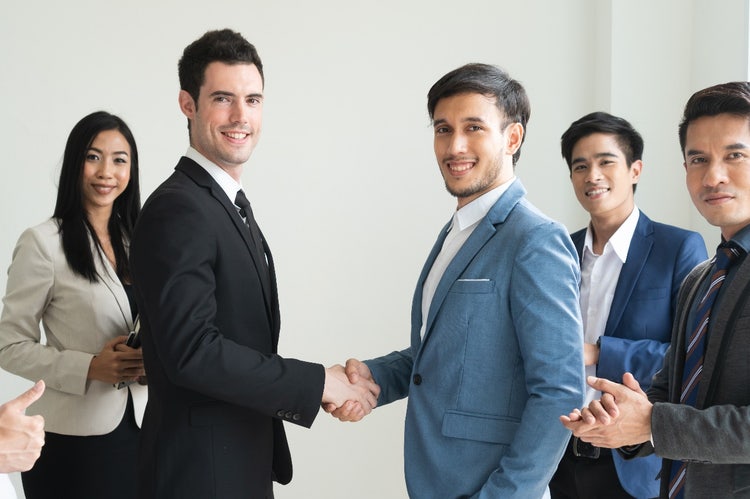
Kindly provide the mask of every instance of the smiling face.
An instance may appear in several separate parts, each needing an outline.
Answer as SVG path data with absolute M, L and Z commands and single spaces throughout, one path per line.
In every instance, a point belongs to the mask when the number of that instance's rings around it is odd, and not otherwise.
M 504 117 L 496 105 L 495 99 L 476 93 L 466 93 L 443 98 L 436 105 L 433 118 L 434 134 L 434 150 L 447 190 L 458 199 L 458 208 L 462 207 L 492 189 L 510 180 L 513 176 L 512 156 L 521 144 L 524 128 L 518 123 L 513 123 L 503 128 Z
M 693 202 L 700 213 L 710 224 L 720 227 L 724 239 L 729 240 L 739 230 L 750 224 L 750 125 L 747 118 L 726 113 L 713 116 L 705 116 L 692 121 L 687 127 L 684 153 L 685 157 L 686 183 Z
M 191 145 L 205 157 L 226 171 L 239 181 L 243 164 L 247 162 L 260 136 L 262 122 L 263 82 L 257 67 L 252 64 L 227 64 L 220 62 L 212 62 L 206 68 L 197 104 L 187 91 L 181 90 L 179 98 L 180 106 L 182 111 L 191 122 Z
M 131 163 L 131 150 L 129 144 L 120 131 L 116 130 L 106 130 L 99 133 L 94 139 L 86 154 L 82 172 L 82 199 L 84 210 L 88 213 L 103 209 L 111 212 L 112 206 L 115 200 L 127 187 L 130 179 Z
M 634 207 L 634 198 L 633 185 L 639 181 L 642 164 L 639 159 L 628 166 L 626 157 L 613 134 L 594 133 L 580 139 L 573 147 L 571 159 L 571 182 L 579 202 L 586 211 L 590 213 L 592 219 L 601 218 L 615 224 L 622 223 L 630 214 Z

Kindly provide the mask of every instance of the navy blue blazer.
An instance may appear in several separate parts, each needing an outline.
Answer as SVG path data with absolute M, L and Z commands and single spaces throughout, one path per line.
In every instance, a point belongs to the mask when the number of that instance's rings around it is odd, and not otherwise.
M 686 276 L 695 266 L 707 259 L 705 243 L 699 233 L 652 221 L 641 211 L 628 251 L 626 261 L 621 270 L 601 344 L 597 376 L 621 383 L 624 372 L 631 372 L 640 383 L 644 391 L 648 388 L 655 373 L 662 367 L 664 355 L 669 345 L 679 287 Z M 618 453 L 613 453 L 618 475 L 625 490 L 635 497 L 656 497 L 659 493 L 659 483 L 656 479 L 661 466 L 661 459 L 655 456 L 624 461 Z M 587 229 L 582 229 L 571 235 L 580 259 Z

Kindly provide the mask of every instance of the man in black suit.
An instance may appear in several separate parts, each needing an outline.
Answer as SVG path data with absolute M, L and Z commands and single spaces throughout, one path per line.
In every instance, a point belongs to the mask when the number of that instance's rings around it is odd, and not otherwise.
M 186 48 L 179 63 L 180 108 L 188 119 L 190 147 L 175 167 L 175 172 L 152 194 L 144 206 L 131 245 L 132 273 L 141 320 L 144 361 L 148 373 L 149 399 L 143 423 L 139 461 L 139 498 L 175 498 L 228 499 L 273 497 L 272 480 L 286 485 L 292 478 L 292 466 L 282 421 L 310 427 L 322 402 L 340 406 L 349 399 L 365 414 L 375 406 L 378 388 L 373 384 L 350 385 L 340 365 L 326 369 L 320 365 L 278 356 L 279 314 L 273 259 L 240 185 L 242 169 L 258 140 L 261 129 L 264 84 L 262 64 L 255 48 L 236 32 L 225 30 L 209 32 Z

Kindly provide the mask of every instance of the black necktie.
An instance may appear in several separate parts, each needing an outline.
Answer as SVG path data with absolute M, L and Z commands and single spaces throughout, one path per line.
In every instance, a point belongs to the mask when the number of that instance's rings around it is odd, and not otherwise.
M 240 208 L 239 213 L 244 219 L 246 224 L 250 231 L 251 237 L 255 246 L 258 256 L 261 257 L 265 268 L 265 253 L 262 242 L 262 237 L 258 226 L 254 218 L 250 203 L 241 188 L 236 194 L 235 205 Z

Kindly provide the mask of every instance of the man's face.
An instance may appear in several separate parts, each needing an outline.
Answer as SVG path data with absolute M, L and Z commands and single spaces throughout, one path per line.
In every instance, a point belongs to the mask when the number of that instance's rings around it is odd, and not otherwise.
M 504 117 L 495 104 L 495 99 L 476 93 L 465 93 L 456 95 L 439 100 L 435 108 L 433 117 L 434 133 L 434 150 L 447 190 L 458 199 L 459 208 L 467 204 L 492 189 L 511 179 L 513 175 L 512 155 L 520 146 L 524 128 L 518 123 L 511 124 L 503 129 Z
M 191 145 L 204 156 L 232 175 L 238 177 L 241 172 L 241 167 L 249 158 L 260 136 L 262 122 L 263 84 L 261 76 L 256 66 L 251 64 L 227 64 L 220 62 L 212 62 L 205 68 L 204 83 L 200 88 L 198 102 L 194 102 L 189 93 L 183 90 L 180 93 L 180 105 L 183 112 L 191 121 Z
M 738 231 L 750 223 L 750 126 L 747 118 L 728 114 L 721 114 L 714 116 L 705 116 L 692 121 L 687 127 L 684 153 L 686 174 L 686 183 L 693 202 L 700 213 L 710 224 L 720 227 L 723 236 L 727 241 Z
M 594 218 L 603 218 L 619 224 L 632 212 L 634 205 L 633 185 L 638 182 L 642 166 L 641 160 L 635 161 L 630 166 L 614 135 L 610 134 L 594 133 L 579 140 L 573 147 L 571 163 L 571 181 L 579 203 Z

